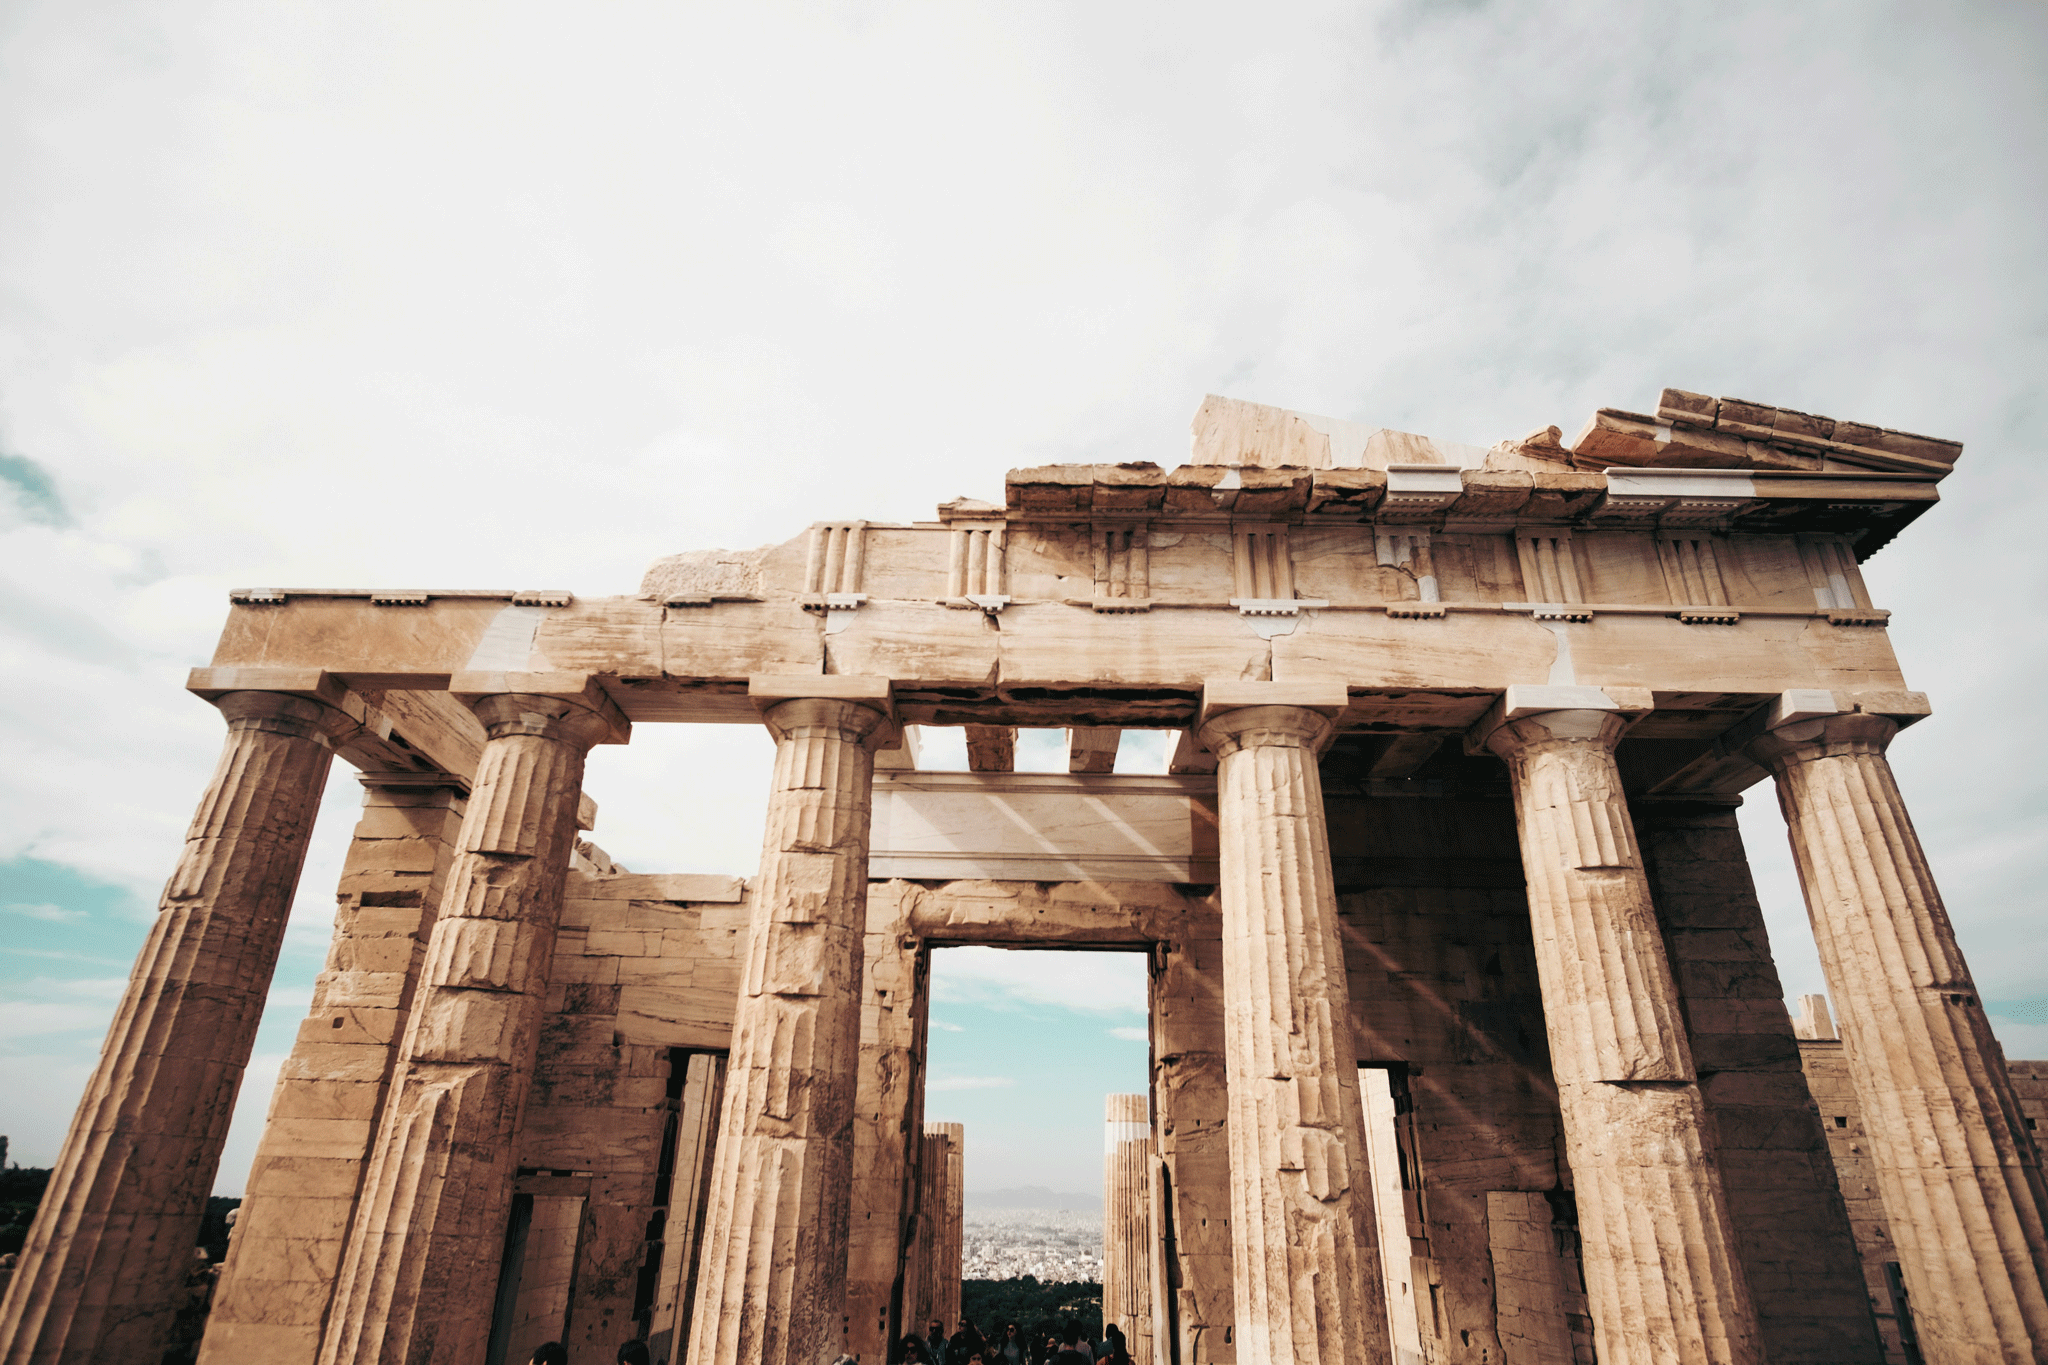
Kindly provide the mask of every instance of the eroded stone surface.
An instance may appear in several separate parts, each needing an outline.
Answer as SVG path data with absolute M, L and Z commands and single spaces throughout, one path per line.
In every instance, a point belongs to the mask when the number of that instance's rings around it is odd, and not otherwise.
M 276 1095 L 244 1220 L 204 1352 L 302 1361 L 323 1329 L 338 1358 L 519 1360 L 541 1339 L 600 1356 L 627 1335 L 670 1365 L 693 1336 L 700 1359 L 880 1359 L 888 1337 L 958 1313 L 957 1257 L 931 1264 L 957 1206 L 958 1144 L 925 1135 L 925 974 L 935 943 L 1144 949 L 1152 964 L 1151 1353 L 1183 1364 L 1379 1357 L 1388 1333 L 1401 1364 L 1566 1359 L 1598 1331 L 1607 1358 L 1874 1361 L 1881 1350 L 1859 1313 L 1848 1228 L 1905 1205 L 1897 1247 L 1939 1349 L 2009 1360 L 2039 1330 L 2039 1166 L 1882 758 L 1839 744 L 1787 761 L 1774 746 L 1928 713 L 1908 690 L 1857 564 L 1933 503 L 1955 444 L 1723 398 L 1667 390 L 1652 416 L 1604 409 L 1571 444 L 1544 425 L 1489 450 L 1217 399 L 1197 417 L 1197 463 L 1171 471 L 1142 462 L 1014 470 L 1001 497 L 942 505 L 935 524 L 893 525 L 846 517 L 779 544 L 657 562 L 638 594 L 297 588 L 238 593 L 214 663 L 190 685 L 208 699 L 261 694 L 353 763 L 475 786 L 459 848 L 443 848 L 454 808 L 372 808 L 350 854 L 343 917 L 312 1016 Z M 252 834 L 194 857 L 249 893 L 217 896 L 202 926 L 166 900 L 164 973 L 140 971 L 5 1312 L 6 1361 L 150 1358 L 154 1327 L 183 1290 L 173 1208 L 200 1195 L 245 1046 L 229 1028 L 197 1051 L 166 1048 L 151 1022 L 189 1034 L 209 956 L 234 967 L 239 1000 L 261 1000 L 262 946 L 247 951 L 207 938 L 252 908 L 289 903 L 298 780 L 225 779 L 227 823 Z M 634 876 L 593 849 L 572 857 L 570 826 L 592 819 L 573 776 L 532 756 L 507 770 L 468 698 L 577 696 L 626 720 L 758 724 L 757 704 L 804 700 L 782 734 L 761 878 Z M 1790 1022 L 1727 805 L 1777 765 L 1818 924 L 1837 922 L 1867 1032 L 1845 1031 L 1842 1071 L 1877 1097 L 1845 1213 L 1795 1073 Z M 868 864 L 866 749 L 887 728 L 896 785 L 947 786 L 957 818 Z M 940 784 L 921 773 L 896 724 L 969 726 L 970 767 Z M 1109 778 L 1120 730 L 1183 731 L 1168 780 Z M 1020 725 L 1070 731 L 1069 777 L 1010 776 Z M 1587 710 L 1602 736 L 1627 718 L 1618 761 L 1564 753 L 1543 715 Z M 1361 1143 L 1356 1062 L 1373 1078 L 1372 1154 Z M 567 867 L 557 926 L 534 867 Z M 1513 794 L 1485 735 L 1510 736 Z M 190 1081 L 206 1091 L 187 1112 L 161 1090 Z M 1293 689 L 1293 720 L 1248 715 Z M 1051 807 L 1011 799 L 1027 786 L 1061 793 Z
M 1238 1358 L 1250 1363 L 1387 1361 L 1387 1335 L 1355 1065 L 1344 1026 L 1350 1012 L 1316 757 L 1333 730 L 1328 716 L 1299 705 L 1242 705 L 1215 713 L 1203 726 L 1203 742 L 1219 756 L 1218 797 L 1232 1213 L 1233 1276 Z
M 1506 720 L 1486 740 L 1507 761 L 1513 782 L 1551 1053 L 1584 1238 L 1586 1276 L 1602 1358 L 1730 1362 L 1761 1361 L 1754 1311 L 1738 1257 L 1704 1104 L 1613 753 L 1626 723 L 1616 711 L 1562 710 Z
M 509 1161 L 537 1060 L 545 994 L 575 837 L 585 753 L 612 730 L 612 720 L 583 702 L 563 697 L 499 694 L 474 703 L 488 736 L 458 838 L 457 856 L 426 950 L 420 988 L 366 1173 L 319 1356 L 324 1365 L 475 1360 L 487 1345 L 492 1314 L 477 1285 L 494 1282 L 515 1175 Z
M 1839 1014 L 1844 1053 L 1867 1128 L 1875 1173 L 1922 1345 L 1930 1359 L 2013 1362 L 2032 1360 L 2048 1336 L 2048 1195 L 2035 1143 L 1885 755 L 1897 725 L 1886 716 L 1861 714 L 1790 721 L 1756 740 L 1751 751 L 1773 771 L 1823 964 Z
M 886 717 L 853 701 L 797 699 L 783 702 L 766 712 L 777 743 L 767 831 L 735 1021 L 690 1359 L 809 1364 L 837 1353 L 844 1341 L 848 1218 L 860 1033 L 859 998 L 874 741 Z
M 186 1275 L 275 963 L 337 736 L 354 727 L 323 703 L 263 692 L 233 692 L 219 700 L 229 726 L 220 761 L 201 801 L 137 962 L 0 1309 L 0 1358 L 21 1364 L 155 1360 Z

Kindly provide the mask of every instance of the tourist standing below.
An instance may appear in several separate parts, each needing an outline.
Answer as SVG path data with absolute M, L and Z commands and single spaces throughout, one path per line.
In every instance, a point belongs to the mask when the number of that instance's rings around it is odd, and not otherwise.
M 1077 1323 L 1070 1323 L 1065 1329 L 1063 1337 L 1064 1347 L 1053 1359 L 1053 1365 L 1092 1365 L 1092 1353 L 1083 1344 L 1086 1339 L 1085 1330 Z

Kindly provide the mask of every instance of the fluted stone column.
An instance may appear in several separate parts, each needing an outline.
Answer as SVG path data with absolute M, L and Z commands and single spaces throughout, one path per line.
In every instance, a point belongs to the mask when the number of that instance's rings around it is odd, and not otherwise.
M 935 1227 L 943 1219 L 948 1138 L 925 1123 L 918 1134 L 918 1167 L 915 1175 L 917 1211 L 904 1252 L 903 1331 L 915 1329 L 921 1337 L 935 1312 L 933 1263 Z
M 843 1324 L 854 1100 L 859 1054 L 859 1005 L 874 745 L 887 722 L 879 703 L 798 697 L 768 705 L 763 715 L 777 743 L 761 871 L 754 888 L 748 952 L 739 995 L 688 1357 L 691 1362 L 811 1365 L 839 1354 Z
M 11 1365 L 154 1365 L 193 1261 L 197 1235 L 265 1000 L 337 738 L 354 725 L 330 707 L 283 693 L 227 692 L 216 702 L 229 722 L 226 742 L 65 1142 L 0 1311 L 0 1359 Z
M 1898 727 L 1882 715 L 1847 714 L 1788 723 L 1752 742 L 1749 751 L 1773 773 L 1840 1030 L 1922 1350 L 1930 1362 L 2036 1362 L 2048 1348 L 2048 1238 L 2048 1189 L 2005 1066 L 1884 752 Z
M 950 1333 L 961 1325 L 964 1258 L 964 1124 L 945 1122 L 926 1125 L 927 1132 L 943 1139 L 945 1148 L 941 1203 L 935 1207 L 932 1228 L 930 1267 L 931 1301 L 930 1315 L 946 1323 Z
M 1582 1234 L 1584 1269 L 1601 1360 L 1746 1365 L 1761 1360 L 1753 1305 L 1735 1252 L 1735 1240 L 1676 991 L 1613 756 L 1626 721 L 1614 710 L 1547 710 L 1504 721 L 1485 740 L 1511 773 L 1546 1023 Z
M 1152 1297 L 1155 1248 L 1150 1205 L 1154 1156 L 1147 1094 L 1112 1094 L 1105 1096 L 1105 1134 L 1102 1303 L 1105 1324 L 1116 1323 L 1124 1333 L 1129 1350 L 1139 1365 L 1152 1365 Z
M 1387 1361 L 1389 1352 L 1344 965 L 1317 757 L 1334 733 L 1330 714 L 1343 706 L 1342 690 L 1321 706 L 1257 703 L 1228 709 L 1230 699 L 1297 696 L 1279 684 L 1238 684 L 1206 691 L 1200 739 L 1218 758 L 1219 843 L 1237 1353 L 1242 1365 L 1328 1365 Z
M 337 1281 L 320 1354 L 321 1365 L 470 1365 L 484 1355 L 513 1185 L 514 1141 L 536 1059 L 543 1003 L 573 845 L 586 753 L 600 739 L 624 737 L 625 723 L 598 693 L 576 695 L 486 695 L 471 703 L 487 734 L 451 869 Z

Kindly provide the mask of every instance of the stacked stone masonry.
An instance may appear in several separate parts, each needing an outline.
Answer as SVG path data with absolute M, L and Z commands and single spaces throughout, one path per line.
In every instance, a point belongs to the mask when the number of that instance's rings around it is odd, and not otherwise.
M 213 661 L 190 684 L 227 717 L 228 741 L 0 1312 L 5 1365 L 159 1360 L 333 754 L 362 770 L 366 806 L 345 860 L 331 955 L 276 1091 L 200 1355 L 207 1362 L 521 1362 L 545 1339 L 586 1360 L 640 1337 L 657 1362 L 883 1360 L 901 1334 L 958 1318 L 965 1133 L 925 1119 L 930 955 L 955 944 L 1143 952 L 1149 964 L 1151 1088 L 1111 1111 L 1107 1308 L 1146 1365 L 1282 1361 L 1542 1365 L 1587 1361 L 2033 1360 L 2043 1339 L 2042 1064 L 2004 1062 L 1884 755 L 1931 708 L 1905 681 L 1857 566 L 1933 505 L 1960 448 L 1913 434 L 1668 389 L 1650 414 L 1603 409 L 1569 445 L 1554 426 L 1483 449 L 1214 397 L 1197 413 L 1192 461 L 1013 470 L 1000 501 L 946 503 L 931 524 L 832 520 L 758 552 L 695 551 L 656 561 L 637 593 L 241 590 Z M 627 873 L 585 842 L 584 752 L 662 722 L 767 725 L 777 749 L 761 863 L 753 879 Z M 1844 1034 L 1800 1043 L 1786 1009 L 1732 807 L 1768 779 L 1783 809 Z M 1168 777 L 1115 774 L 1123 729 L 1178 731 Z M 919 772 L 917 731 L 966 726 L 970 773 Z M 1069 773 L 1012 772 L 1024 727 L 1066 730 Z

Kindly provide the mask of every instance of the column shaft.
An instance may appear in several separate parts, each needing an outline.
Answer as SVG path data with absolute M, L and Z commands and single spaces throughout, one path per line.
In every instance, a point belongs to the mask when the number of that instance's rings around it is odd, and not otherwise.
M 927 1130 L 941 1135 L 945 1140 L 943 1178 L 941 1184 L 943 1198 L 934 1211 L 930 1280 L 932 1288 L 931 1316 L 946 1323 L 949 1331 L 957 1330 L 961 1325 L 964 1258 L 964 1125 L 957 1123 L 927 1124 Z
M 732 1048 L 688 1359 L 693 1361 L 809 1365 L 838 1354 L 842 1344 L 854 1099 L 859 1057 L 859 1002 L 873 762 L 869 746 L 885 719 L 879 711 L 848 701 L 799 699 L 780 702 L 765 713 L 777 745 L 761 873 L 755 884 L 748 954 L 735 1014 Z
M 613 723 L 577 701 L 559 697 L 497 695 L 474 703 L 488 735 L 461 828 L 455 863 L 430 937 L 419 986 L 335 1289 L 320 1355 L 321 1365 L 469 1365 L 484 1354 L 514 1175 L 514 1142 L 537 1053 L 542 1007 L 574 837 L 585 754 Z
M 1150 1211 L 1153 1147 L 1148 1098 L 1145 1094 L 1113 1094 L 1106 1096 L 1102 1298 L 1105 1327 L 1114 1322 L 1122 1331 L 1134 1360 L 1151 1365 L 1153 1264 L 1155 1257 L 1155 1240 Z
M 940 1304 L 937 1294 L 938 1229 L 945 1222 L 947 1159 L 951 1141 L 940 1125 L 923 1124 L 918 1137 L 917 1213 L 909 1243 L 905 1249 L 904 1296 L 901 1329 L 925 1337 L 929 1321 L 937 1316 L 949 1332 L 955 1325 L 939 1313 Z
M 1897 727 L 1883 716 L 1847 715 L 1792 724 L 1756 740 L 1750 751 L 1774 774 L 1822 963 L 1838 1014 L 1846 1059 L 1863 1112 L 1879 1186 L 1923 1351 L 1931 1361 L 2034 1362 L 2048 1339 L 2048 1238 L 2048 1188 L 2003 1060 L 1884 752 Z
M 229 727 L 218 766 L 202 800 L 59 1158 L 0 1311 L 0 1359 L 11 1365 L 109 1365 L 156 1360 L 193 1258 L 197 1234 L 267 993 L 332 756 L 328 737 L 347 721 L 318 703 L 271 693 L 237 692 L 219 699 Z
M 1368 1180 L 1349 1003 L 1317 759 L 1333 728 L 1318 712 L 1297 706 L 1259 705 L 1221 712 L 1201 726 L 1202 741 L 1219 756 L 1219 816 L 1236 1346 L 1243 1365 L 1316 1365 L 1387 1360 L 1389 1349 Z
M 1487 739 L 1511 771 L 1546 1024 L 1583 1239 L 1584 1266 L 1601 1359 L 1748 1365 L 1760 1361 L 1754 1310 L 1736 1255 L 1734 1236 L 1673 981 L 1612 752 L 1625 723 L 1615 712 L 1550 711 L 1505 723 Z

